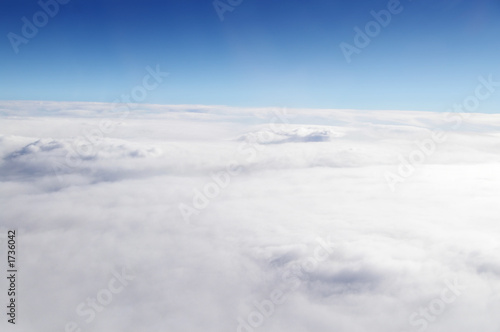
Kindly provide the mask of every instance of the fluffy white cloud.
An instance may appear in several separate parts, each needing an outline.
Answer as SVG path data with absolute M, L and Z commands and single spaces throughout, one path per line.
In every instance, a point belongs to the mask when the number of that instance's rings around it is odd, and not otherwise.
M 473 114 L 456 126 L 458 114 L 384 111 L 237 109 L 228 107 L 140 105 L 126 116 L 113 110 L 113 105 L 93 103 L 0 102 L 0 200 L 0 246 L 5 258 L 7 229 L 18 229 L 19 300 L 17 325 L 13 328 L 2 319 L 2 330 L 35 331 L 169 331 L 450 331 L 498 331 L 500 255 L 497 201 L 500 195 L 499 150 L 500 115 Z M 433 140 L 437 131 L 446 129 L 445 139 Z M 5 304 L 7 280 L 0 281 Z M 398 178 L 388 181 L 387 173 Z

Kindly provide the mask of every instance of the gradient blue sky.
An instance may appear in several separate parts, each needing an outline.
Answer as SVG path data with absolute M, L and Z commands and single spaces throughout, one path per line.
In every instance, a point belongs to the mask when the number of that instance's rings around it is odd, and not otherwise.
M 141 83 L 146 66 L 158 65 L 170 74 L 160 87 L 150 93 L 144 102 L 163 104 L 214 104 L 219 105 L 412 110 L 444 111 L 474 92 L 478 76 L 492 74 L 500 82 L 500 2 L 491 0 L 402 0 L 403 11 L 392 19 L 360 54 L 353 55 L 351 63 L 347 63 L 339 47 L 340 42 L 353 43 L 355 25 L 363 28 L 372 18 L 369 11 L 385 9 L 389 1 L 281 0 L 245 0 L 231 12 L 226 12 L 224 21 L 220 21 L 211 0 L 138 1 L 74 0 L 60 7 L 59 13 L 26 44 L 20 45 L 18 55 L 14 51 L 6 35 L 11 32 L 21 35 L 22 17 L 30 19 L 40 8 L 36 1 L 2 0 L 0 6 L 0 30 L 2 34 L 0 49 L 0 100 L 111 101 Z M 481 105 L 480 112 L 500 112 L 500 91 Z

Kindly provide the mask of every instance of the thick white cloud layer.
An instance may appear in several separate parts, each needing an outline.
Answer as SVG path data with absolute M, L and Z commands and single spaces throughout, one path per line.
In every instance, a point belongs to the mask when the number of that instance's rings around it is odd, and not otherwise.
M 2 331 L 241 331 L 347 331 L 416 331 L 497 332 L 500 328 L 500 245 L 499 202 L 500 194 L 500 116 L 491 114 L 450 114 L 390 111 L 235 109 L 229 107 L 136 105 L 132 111 L 121 113 L 114 105 L 93 103 L 0 102 L 0 141 L 0 251 L 5 258 L 7 229 L 18 229 L 18 318 L 14 328 L 3 313 Z M 3 303 L 7 303 L 7 279 L 0 281 Z

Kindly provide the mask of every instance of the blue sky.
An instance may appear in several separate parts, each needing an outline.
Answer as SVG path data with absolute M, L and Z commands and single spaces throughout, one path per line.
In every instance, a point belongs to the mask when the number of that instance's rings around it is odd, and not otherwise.
M 0 100 L 38 100 L 111 102 L 141 83 L 148 66 L 158 66 L 170 74 L 157 89 L 150 92 L 144 102 L 163 104 L 211 104 L 215 105 L 414 110 L 443 111 L 472 94 L 480 76 L 492 75 L 500 82 L 500 2 L 490 0 L 401 0 L 399 13 L 392 15 L 390 23 L 371 39 L 370 44 L 352 56 L 349 64 L 338 45 L 344 42 L 354 45 L 354 26 L 364 29 L 366 24 L 374 19 L 369 12 L 387 9 L 389 1 L 249 0 L 219 0 L 225 4 L 233 2 L 232 11 L 226 11 L 222 22 L 211 0 L 137 1 L 73 0 L 59 6 L 59 11 L 25 44 L 19 44 L 17 55 L 8 37 L 9 32 L 22 36 L 23 16 L 30 21 L 41 8 L 37 1 L 3 0 L 0 5 L 0 28 L 2 35 L 0 50 Z M 500 91 L 480 105 L 480 112 L 496 112 L 500 111 Z

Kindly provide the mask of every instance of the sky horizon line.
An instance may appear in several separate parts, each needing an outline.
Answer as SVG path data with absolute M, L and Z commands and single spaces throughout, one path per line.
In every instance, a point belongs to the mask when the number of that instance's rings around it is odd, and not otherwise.
M 329 111 L 351 111 L 384 112 L 415 112 L 438 113 L 460 113 L 449 108 L 441 111 L 437 111 L 422 109 L 395 109 L 381 108 L 377 109 L 373 108 L 344 108 L 308 107 L 276 106 L 243 106 L 239 105 L 217 104 L 164 103 L 136 102 L 128 103 L 128 105 L 160 107 L 192 107 L 217 108 L 217 107 L 229 109 L 255 110 L 278 109 L 306 110 Z M 25 103 L 51 103 L 82 104 L 122 105 L 127 103 L 121 102 L 97 101 L 65 100 L 24 99 L 12 100 L 4 99 L 0 99 L 0 107 L 2 103 L 14 103 L 18 102 Z M 477 114 L 500 115 L 500 113 L 476 111 L 471 111 L 463 110 L 461 113 Z M 135 109 L 131 109 L 132 112 Z

